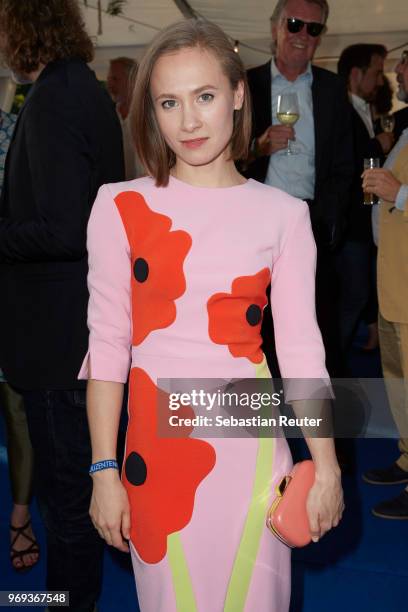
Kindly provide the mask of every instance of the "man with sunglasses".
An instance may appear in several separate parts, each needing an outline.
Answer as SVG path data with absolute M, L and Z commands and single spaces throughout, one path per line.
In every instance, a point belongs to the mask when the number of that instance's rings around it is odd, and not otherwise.
M 373 509 L 373 515 L 387 519 L 408 519 L 408 129 L 405 129 L 389 155 L 383 168 L 365 171 L 363 177 L 363 189 L 371 193 L 375 193 L 380 199 L 380 204 L 373 209 L 373 216 L 378 218 L 379 225 L 378 258 L 379 335 L 383 375 L 386 382 L 388 399 L 400 435 L 399 446 L 400 456 L 392 465 L 367 471 L 362 478 L 370 484 L 385 485 L 405 484 L 406 488 L 401 491 L 399 495 L 376 505 Z M 408 104 L 408 49 L 403 54 L 395 69 L 399 86 L 397 97 Z
M 327 366 L 332 376 L 344 376 L 343 362 L 339 348 L 339 336 L 336 313 L 336 293 L 333 257 L 332 253 L 341 239 L 345 222 L 345 212 L 349 199 L 348 195 L 353 175 L 353 152 L 351 122 L 351 109 L 344 84 L 338 75 L 310 64 L 326 27 L 329 10 L 327 0 L 278 0 L 271 18 L 273 49 L 273 59 L 266 64 L 249 70 L 248 77 L 253 103 L 254 136 L 246 175 L 279 188 L 308 202 L 318 251 L 316 297 L 317 316 L 325 345 Z M 294 128 L 278 124 L 276 112 L 279 94 L 292 91 L 297 94 L 301 115 Z M 290 156 L 281 153 L 287 147 L 288 139 L 296 139 L 297 154 Z M 264 316 L 264 337 L 269 339 L 265 347 L 270 346 L 270 317 Z M 270 366 L 276 375 L 276 361 L 273 355 L 268 355 Z

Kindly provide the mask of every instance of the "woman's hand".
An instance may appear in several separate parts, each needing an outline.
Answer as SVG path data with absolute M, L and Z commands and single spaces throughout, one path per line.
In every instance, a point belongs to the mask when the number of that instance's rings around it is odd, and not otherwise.
M 341 474 L 339 469 L 329 469 L 322 471 L 316 471 L 315 482 L 309 494 L 307 502 L 307 509 L 312 539 L 315 543 L 327 532 L 332 528 L 337 526 L 341 519 L 344 508 L 343 493 L 341 483 Z
M 382 168 L 380 169 L 369 169 L 365 171 L 362 176 L 363 180 L 363 190 L 368 193 L 373 193 L 382 199 L 388 202 L 393 203 L 396 199 L 401 186 L 401 184 L 394 176 L 391 171 Z
M 130 514 L 129 503 L 127 493 L 121 482 L 117 470 L 104 470 L 96 473 L 92 476 L 93 482 L 93 490 L 90 507 L 90 514 L 92 521 L 100 536 L 110 545 L 124 552 L 129 552 L 129 547 L 127 541 L 130 537 Z

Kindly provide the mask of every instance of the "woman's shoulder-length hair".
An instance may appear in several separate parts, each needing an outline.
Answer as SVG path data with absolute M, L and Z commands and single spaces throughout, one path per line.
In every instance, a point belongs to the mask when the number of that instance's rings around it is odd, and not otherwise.
M 41 64 L 45 65 L 51 61 L 74 57 L 88 62 L 92 61 L 94 54 L 93 44 L 85 29 L 83 18 L 77 0 L 30 0 L 26 2 L 19 0 L 0 0 L 0 34 L 5 39 L 2 51 L 6 63 L 10 69 L 20 74 L 29 74 L 38 70 Z
M 161 31 L 154 39 L 145 53 L 140 64 L 133 94 L 130 116 L 133 138 L 138 155 L 147 172 L 155 179 L 157 186 L 167 186 L 169 178 L 169 171 L 175 163 L 175 155 L 168 146 L 160 131 L 155 112 L 150 90 L 151 75 L 155 64 L 161 56 L 187 48 L 199 47 L 213 53 L 220 63 L 222 69 L 234 91 L 241 81 L 244 85 L 244 100 L 242 108 L 234 111 L 234 123 L 230 146 L 231 159 L 236 160 L 247 158 L 251 129 L 251 104 L 245 69 L 240 57 L 234 50 L 229 38 L 217 25 L 202 19 L 187 19 L 173 24 Z

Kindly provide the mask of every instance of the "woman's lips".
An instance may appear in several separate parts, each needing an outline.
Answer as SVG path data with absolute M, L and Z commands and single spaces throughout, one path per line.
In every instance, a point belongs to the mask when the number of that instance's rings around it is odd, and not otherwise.
M 183 145 L 184 146 L 190 149 L 194 149 L 198 148 L 205 143 L 208 139 L 207 137 L 203 137 L 205 138 L 200 138 L 188 140 L 181 141 Z

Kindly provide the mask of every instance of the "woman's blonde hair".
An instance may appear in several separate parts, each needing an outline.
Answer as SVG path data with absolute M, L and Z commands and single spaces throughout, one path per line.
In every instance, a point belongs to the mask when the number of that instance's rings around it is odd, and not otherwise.
M 172 53 L 182 49 L 198 47 L 213 53 L 218 60 L 225 75 L 231 84 L 231 88 L 235 91 L 240 81 L 244 83 L 244 99 L 242 109 L 234 111 L 234 122 L 230 148 L 232 160 L 247 158 L 251 129 L 251 107 L 249 89 L 243 64 L 227 36 L 217 25 L 203 19 L 188 19 L 170 25 L 156 36 L 142 58 L 137 75 L 130 112 L 133 138 L 139 158 L 149 174 L 155 179 L 157 186 L 167 186 L 169 177 L 169 170 L 175 163 L 175 156 L 162 135 L 159 128 L 150 91 L 150 84 L 153 68 L 160 57 L 168 53 Z

